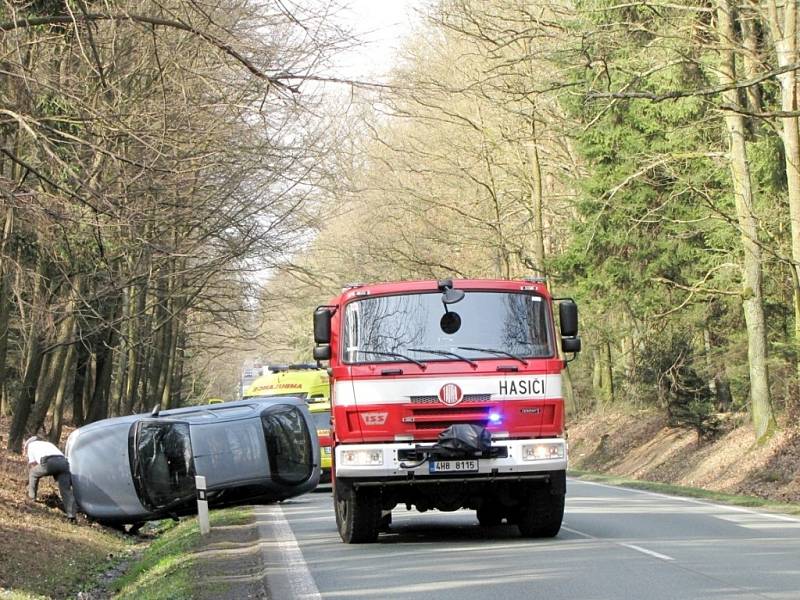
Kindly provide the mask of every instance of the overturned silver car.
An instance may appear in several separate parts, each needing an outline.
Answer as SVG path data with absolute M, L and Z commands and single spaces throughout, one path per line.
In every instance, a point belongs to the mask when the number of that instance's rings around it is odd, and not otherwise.
M 102 420 L 77 429 L 68 438 L 66 452 L 70 465 L 75 497 L 80 509 L 93 519 L 106 524 L 140 524 L 144 521 L 196 513 L 195 475 L 206 476 L 209 506 L 216 507 L 240 504 L 278 501 L 305 493 L 315 488 L 320 476 L 319 444 L 311 416 L 305 402 L 297 398 L 254 398 L 241 401 L 183 408 Z

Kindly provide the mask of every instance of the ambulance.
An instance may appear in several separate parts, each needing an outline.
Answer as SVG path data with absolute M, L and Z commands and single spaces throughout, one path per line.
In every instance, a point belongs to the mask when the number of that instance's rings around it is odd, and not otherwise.
M 293 364 L 286 366 L 272 365 L 268 367 L 268 373 L 257 378 L 246 388 L 243 394 L 243 398 L 268 396 L 272 397 L 289 396 L 300 398 L 309 403 L 329 400 L 329 379 L 327 371 L 312 364 Z
M 329 377 L 327 371 L 312 364 L 296 364 L 285 366 L 268 366 L 268 373 L 257 378 L 244 392 L 244 398 L 292 396 L 305 400 L 307 404 L 316 427 L 320 445 L 322 474 L 321 481 L 330 481 L 331 463 L 331 410 L 329 388 Z

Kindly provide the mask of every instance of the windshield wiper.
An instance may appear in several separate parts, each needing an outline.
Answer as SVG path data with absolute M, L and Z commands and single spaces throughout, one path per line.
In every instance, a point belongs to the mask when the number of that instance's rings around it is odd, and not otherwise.
M 425 352 L 436 355 L 453 357 L 468 363 L 472 366 L 477 367 L 478 363 L 470 359 L 453 352 L 432 349 L 418 348 L 408 348 L 409 351 L 420 352 Z
M 465 347 L 459 346 L 458 349 L 464 350 L 485 352 L 493 354 L 506 356 L 516 360 L 527 366 L 528 364 L 527 360 L 519 356 L 509 352 L 503 350 L 490 348 L 472 347 Z
M 372 355 L 387 356 L 401 358 L 407 361 L 415 364 L 422 369 L 426 369 L 426 364 L 401 353 L 387 352 L 368 350 L 362 350 L 351 350 L 352 352 L 359 353 L 374 354 Z

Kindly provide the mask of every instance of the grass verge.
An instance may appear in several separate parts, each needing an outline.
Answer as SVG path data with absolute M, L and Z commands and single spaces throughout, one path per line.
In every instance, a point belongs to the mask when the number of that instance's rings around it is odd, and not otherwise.
M 768 511 L 794 515 L 800 515 L 800 505 L 796 504 L 776 502 L 753 496 L 735 495 L 698 488 L 688 487 L 671 484 L 631 479 L 619 476 L 601 474 L 587 471 L 570 469 L 567 475 L 583 480 L 672 495 L 703 499 L 717 503 L 743 507 L 760 508 Z
M 139 560 L 128 569 L 125 575 L 112 584 L 117 600 L 171 600 L 190 599 L 196 597 L 195 586 L 197 582 L 194 571 L 199 559 L 196 550 L 201 546 L 198 520 L 193 518 L 184 520 L 163 532 L 161 536 L 146 549 Z M 239 507 L 211 512 L 210 518 L 212 527 L 240 525 L 248 523 L 252 520 L 252 509 Z

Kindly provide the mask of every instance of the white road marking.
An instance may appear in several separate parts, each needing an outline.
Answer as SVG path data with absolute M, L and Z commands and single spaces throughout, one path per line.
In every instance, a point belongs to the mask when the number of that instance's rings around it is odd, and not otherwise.
M 561 529 L 584 537 L 588 539 L 599 539 L 592 536 L 590 535 L 570 528 L 565 526 L 564 527 L 563 523 Z
M 267 542 L 262 550 L 267 568 L 266 582 L 272 598 L 292 598 L 310 600 L 321 600 L 321 595 L 314 580 L 280 504 L 257 507 L 254 511 L 256 516 L 261 540 Z
M 621 489 L 627 491 L 667 499 L 675 500 L 723 510 L 745 513 L 779 521 L 795 523 L 800 523 L 800 519 L 786 515 L 755 511 L 747 508 L 729 505 L 723 505 L 685 497 L 665 494 L 621 486 L 616 486 L 577 479 L 569 478 L 577 483 L 617 490 Z
M 611 543 L 612 544 L 630 549 L 657 558 L 661 560 L 670 561 L 674 560 L 674 558 L 642 547 L 634 544 L 619 542 L 597 537 L 562 525 L 561 529 L 584 537 L 592 540 Z
M 726 515 L 711 515 L 719 519 L 727 521 L 748 529 L 777 529 L 781 530 L 792 529 L 796 529 L 800 528 L 800 522 L 777 522 L 773 520 L 762 518 L 766 515 L 758 514 L 730 514 Z
M 619 543 L 618 545 L 637 551 L 656 558 L 667 561 L 675 560 L 671 557 L 633 544 L 623 543 Z

